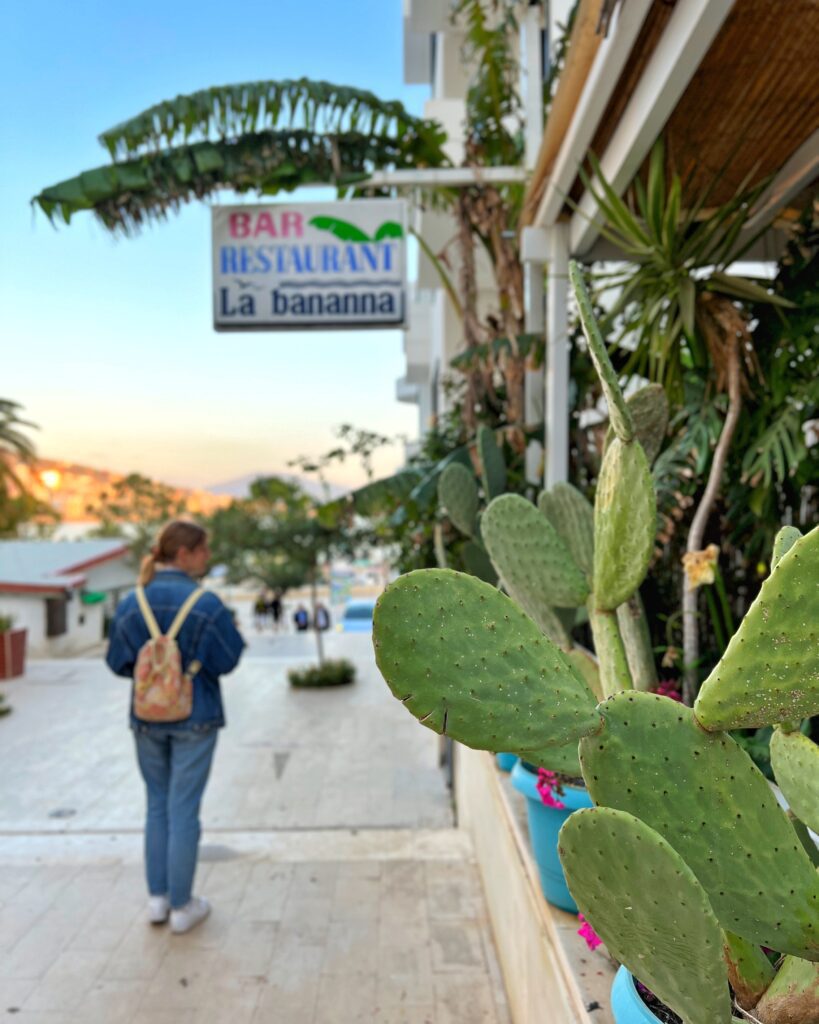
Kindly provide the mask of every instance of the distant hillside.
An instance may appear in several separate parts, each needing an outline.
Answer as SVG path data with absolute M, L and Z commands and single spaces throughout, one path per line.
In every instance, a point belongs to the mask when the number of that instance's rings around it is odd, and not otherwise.
M 329 500 L 347 493 L 348 489 L 336 485 L 328 484 L 328 494 L 318 481 L 295 474 L 281 473 L 267 473 L 260 471 L 209 485 L 206 489 L 212 494 L 229 496 L 235 498 L 243 498 L 248 496 L 251 483 L 260 477 L 269 476 L 275 476 L 299 487 L 306 493 L 316 500 Z
M 126 475 L 64 461 L 41 458 L 31 463 L 14 462 L 13 468 L 24 487 L 38 499 L 52 506 L 58 512 L 63 523 L 88 523 L 95 520 L 91 510 L 97 508 L 116 482 L 123 479 Z M 183 500 L 189 513 L 209 515 L 230 502 L 226 494 L 216 494 L 206 489 L 184 488 L 171 486 L 176 500 Z

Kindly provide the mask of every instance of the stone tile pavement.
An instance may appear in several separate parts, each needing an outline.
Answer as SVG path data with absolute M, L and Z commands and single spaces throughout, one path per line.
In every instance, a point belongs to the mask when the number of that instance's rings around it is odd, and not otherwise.
M 98 660 L 33 662 L 25 679 L 2 686 L 16 711 L 0 723 L 0 1018 L 34 1024 L 252 1024 L 467 1024 L 508 1024 L 508 1014 L 469 838 L 454 827 L 450 799 L 437 763 L 437 740 L 414 723 L 388 694 L 375 669 L 367 636 L 328 636 L 329 653 L 353 657 L 361 673 L 354 687 L 322 692 L 291 691 L 285 669 L 312 656 L 310 637 L 252 639 L 250 655 L 225 683 L 229 726 L 222 735 L 203 812 L 205 830 L 197 888 L 215 904 L 211 919 L 185 937 L 145 924 L 141 852 L 142 793 L 124 717 L 128 685 L 111 676 Z

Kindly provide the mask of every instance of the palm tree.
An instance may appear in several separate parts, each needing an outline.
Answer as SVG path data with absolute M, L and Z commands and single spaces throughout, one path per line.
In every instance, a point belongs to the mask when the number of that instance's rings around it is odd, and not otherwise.
M 14 469 L 14 463 L 19 460 L 26 461 L 33 460 L 35 453 L 34 445 L 24 432 L 27 429 L 36 429 L 36 425 L 20 417 L 22 406 L 13 400 L 0 399 L 0 481 L 7 483 L 11 479 L 17 487 L 21 486 Z

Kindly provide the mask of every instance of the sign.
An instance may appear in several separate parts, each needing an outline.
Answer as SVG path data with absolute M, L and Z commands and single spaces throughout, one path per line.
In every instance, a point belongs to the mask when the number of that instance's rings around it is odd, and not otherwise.
M 212 208 L 212 240 L 214 325 L 217 330 L 404 327 L 406 299 L 406 214 L 404 201 L 365 199 L 345 202 L 219 206 Z

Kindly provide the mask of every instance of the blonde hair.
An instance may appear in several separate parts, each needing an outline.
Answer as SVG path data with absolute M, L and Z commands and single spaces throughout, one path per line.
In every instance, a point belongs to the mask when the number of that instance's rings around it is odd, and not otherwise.
M 149 554 L 144 557 L 141 563 L 138 583 L 143 586 L 147 585 L 154 577 L 157 564 L 173 563 L 181 549 L 193 550 L 207 541 L 207 531 L 201 526 L 188 520 L 174 520 L 166 525 L 161 531 Z

